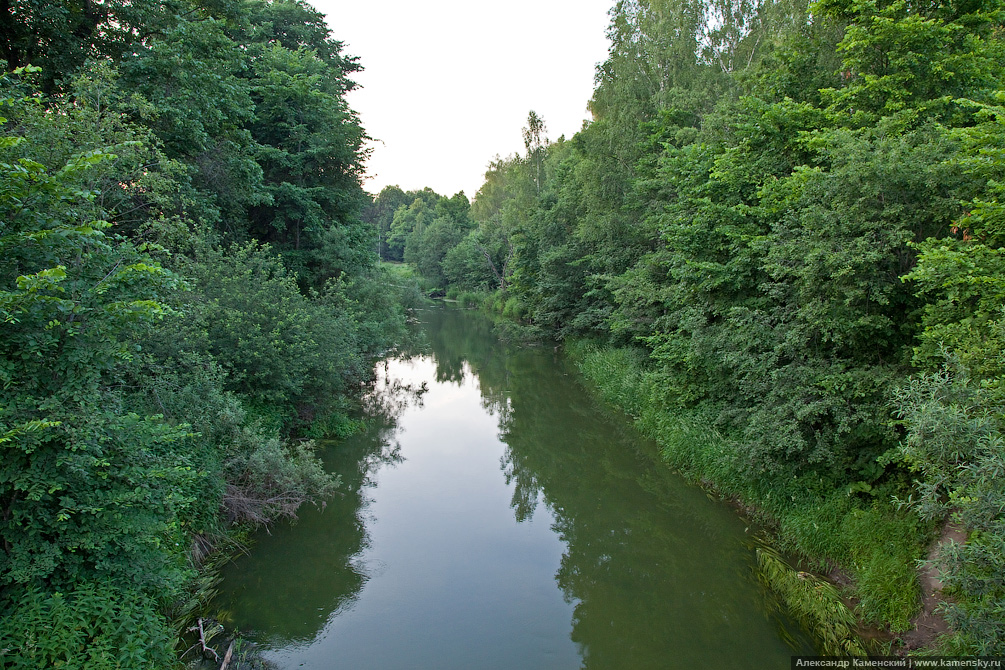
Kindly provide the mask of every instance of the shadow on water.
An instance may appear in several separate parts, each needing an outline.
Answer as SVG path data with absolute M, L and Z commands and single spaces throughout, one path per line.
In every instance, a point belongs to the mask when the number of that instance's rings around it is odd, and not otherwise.
M 403 385 L 396 380 L 381 376 L 380 367 L 374 391 L 363 401 L 369 421 L 363 431 L 339 443 L 320 441 L 319 454 L 327 470 L 339 474 L 341 482 L 338 492 L 320 508 L 303 508 L 295 524 L 283 524 L 257 532 L 250 554 L 240 557 L 224 569 L 225 598 L 218 598 L 218 619 L 227 624 L 234 624 L 251 638 L 273 645 L 293 645 L 309 643 L 319 634 L 331 617 L 350 609 L 374 570 L 356 559 L 368 545 L 366 513 L 374 475 L 381 467 L 391 467 L 402 461 L 397 419 L 408 406 L 421 405 L 422 390 Z
M 753 576 L 753 551 L 742 521 L 726 506 L 667 471 L 654 444 L 641 437 L 626 420 L 603 410 L 579 383 L 577 374 L 549 347 L 510 348 L 493 336 L 491 322 L 477 314 L 440 307 L 423 312 L 421 318 L 435 366 L 429 387 L 476 388 L 482 410 L 493 417 L 496 434 L 485 439 L 499 444 L 492 479 L 509 501 L 510 526 L 542 525 L 560 547 L 544 578 L 565 602 L 559 635 L 575 652 L 536 656 L 533 648 L 518 656 L 523 667 L 647 668 L 711 668 L 788 667 L 791 653 L 814 653 L 810 644 L 788 621 L 774 613 Z M 326 466 L 342 475 L 342 491 L 323 511 L 307 510 L 295 526 L 274 528 L 271 535 L 261 533 L 253 550 L 226 569 L 219 604 L 240 629 L 276 652 L 280 667 L 333 667 L 308 650 L 327 641 L 367 595 L 367 583 L 380 580 L 386 565 L 419 560 L 416 553 L 400 557 L 382 553 L 371 545 L 372 504 L 379 491 L 377 474 L 411 459 L 409 428 L 400 426 L 401 415 L 421 409 L 422 393 L 418 388 L 397 386 L 390 368 L 381 365 L 369 409 L 375 418 L 369 430 L 324 451 Z M 523 644 L 524 628 L 507 629 L 501 612 L 487 628 L 511 646 Z M 440 667 L 466 667 L 447 645 L 430 653 Z M 389 657 L 371 667 L 428 667 L 415 657 Z M 352 640 L 347 634 L 329 649 L 353 659 Z M 389 631 L 376 630 L 359 645 L 376 645 Z M 507 667 L 505 659 L 487 660 L 479 667 Z M 460 599 L 444 608 L 464 612 L 468 606 Z M 440 419 L 446 436 L 451 419 L 450 408 Z M 522 559 L 516 554 L 496 559 L 518 565 Z M 494 593 L 481 600 L 506 597 Z

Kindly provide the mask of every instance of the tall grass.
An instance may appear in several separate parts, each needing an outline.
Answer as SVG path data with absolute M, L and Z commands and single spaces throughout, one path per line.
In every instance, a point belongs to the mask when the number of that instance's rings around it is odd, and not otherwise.
M 838 590 L 829 582 L 809 573 L 795 570 L 772 548 L 765 546 L 756 550 L 759 578 L 778 595 L 788 609 L 817 640 L 823 654 L 839 656 L 864 656 L 868 653 L 856 634 L 857 619 L 845 605 Z

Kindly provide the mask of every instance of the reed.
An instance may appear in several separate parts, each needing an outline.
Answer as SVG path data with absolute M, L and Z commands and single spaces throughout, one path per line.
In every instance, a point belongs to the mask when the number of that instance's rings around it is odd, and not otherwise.
M 757 565 L 757 574 L 760 581 L 780 598 L 787 610 L 817 641 L 823 654 L 839 656 L 867 656 L 867 652 L 856 632 L 856 617 L 843 601 L 837 588 L 825 579 L 810 573 L 797 570 L 790 566 L 778 552 L 766 544 L 756 549 Z

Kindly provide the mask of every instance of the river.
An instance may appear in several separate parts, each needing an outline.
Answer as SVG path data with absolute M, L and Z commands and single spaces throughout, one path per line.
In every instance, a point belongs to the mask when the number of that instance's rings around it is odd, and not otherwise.
M 278 668 L 433 669 L 695 668 L 710 669 L 789 668 L 790 655 L 814 653 L 810 642 L 779 613 L 755 578 L 752 534 L 734 510 L 668 471 L 660 462 L 656 445 L 640 436 L 625 418 L 602 407 L 582 385 L 575 370 L 550 347 L 514 347 L 499 341 L 485 316 L 449 307 L 435 307 L 418 313 L 429 347 L 424 355 L 382 362 L 370 407 L 375 417 L 367 431 L 322 450 L 327 468 L 342 474 L 342 491 L 321 510 L 303 509 L 299 522 L 259 532 L 251 551 L 226 566 L 216 604 L 221 619 L 261 646 L 264 656 Z

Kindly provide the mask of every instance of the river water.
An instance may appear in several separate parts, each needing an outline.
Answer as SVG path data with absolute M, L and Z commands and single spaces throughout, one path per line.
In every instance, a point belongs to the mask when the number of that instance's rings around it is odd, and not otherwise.
M 375 417 L 368 431 L 323 450 L 326 467 L 342 474 L 342 493 L 320 510 L 305 509 L 295 525 L 279 525 L 257 535 L 253 549 L 227 566 L 217 602 L 220 618 L 260 645 L 266 658 L 279 668 L 428 669 L 698 668 L 703 669 L 789 668 L 791 655 L 813 653 L 812 645 L 775 608 L 754 577 L 754 546 L 749 530 L 732 509 L 669 472 L 659 461 L 657 447 L 639 435 L 625 418 L 604 409 L 582 386 L 574 369 L 549 347 L 511 347 L 498 340 L 483 315 L 439 306 L 418 314 L 429 346 L 425 355 L 382 362 L 370 410 Z

